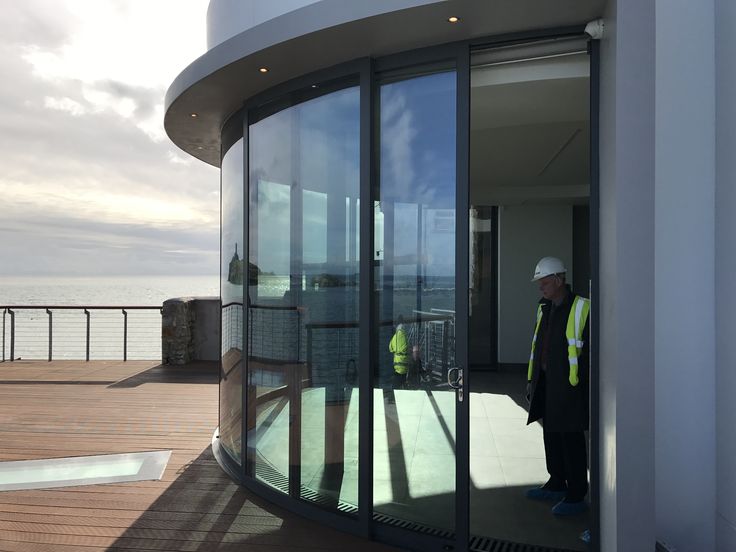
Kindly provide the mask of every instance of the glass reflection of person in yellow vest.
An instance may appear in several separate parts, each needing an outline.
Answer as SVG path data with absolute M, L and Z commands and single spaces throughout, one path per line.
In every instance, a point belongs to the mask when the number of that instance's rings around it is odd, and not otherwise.
M 408 339 L 403 321 L 403 317 L 399 316 L 395 332 L 391 339 L 389 346 L 389 350 L 393 355 L 392 389 L 404 389 L 406 382 L 407 374 L 411 361 L 411 353 Z

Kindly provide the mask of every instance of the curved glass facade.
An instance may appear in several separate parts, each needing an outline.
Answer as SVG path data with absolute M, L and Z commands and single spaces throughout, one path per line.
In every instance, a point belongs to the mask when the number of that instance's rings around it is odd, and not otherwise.
M 219 429 L 221 445 L 237 463 L 241 463 L 242 446 L 241 441 L 242 430 L 243 318 L 244 263 L 243 256 L 243 141 L 242 137 L 227 152 L 222 159 L 221 180 L 221 363 Z
M 455 524 L 455 391 L 449 387 L 437 388 L 430 393 L 417 380 L 407 385 L 407 379 L 418 379 L 419 363 L 446 375 L 448 366 L 455 366 L 454 326 L 456 277 L 455 262 L 455 196 L 456 72 L 443 72 L 381 84 L 380 89 L 380 176 L 374 214 L 375 244 L 374 273 L 378 318 L 375 323 L 379 351 L 374 373 L 374 461 L 373 490 L 375 511 L 398 519 L 409 520 L 452 532 Z
M 296 496 L 345 509 L 357 508 L 358 460 L 358 395 L 357 391 L 359 294 L 358 221 L 359 173 L 359 88 L 350 87 L 288 107 L 249 126 L 249 262 L 254 271 L 254 280 L 249 282 L 248 333 L 249 398 L 254 401 L 248 436 L 249 453 L 256 479 Z
M 545 483 L 544 449 L 539 425 L 526 425 L 527 407 L 524 397 L 529 321 L 539 297 L 526 272 L 550 246 L 573 267 L 568 274 L 575 290 L 587 285 L 588 112 L 588 70 L 586 53 L 520 61 L 481 50 L 466 58 L 427 59 L 416 65 L 398 62 L 384 69 L 352 63 L 324 80 L 305 80 L 243 108 L 224 133 L 233 144 L 222 158 L 222 368 L 220 390 L 220 445 L 246 484 L 309 515 L 324 516 L 340 527 L 363 533 L 367 527 L 389 542 L 403 530 L 412 530 L 410 545 L 418 549 L 468 548 L 471 534 L 480 549 L 494 549 L 493 541 L 580 550 L 579 534 L 591 521 L 583 516 L 560 532 L 548 513 L 525 499 L 525 488 Z

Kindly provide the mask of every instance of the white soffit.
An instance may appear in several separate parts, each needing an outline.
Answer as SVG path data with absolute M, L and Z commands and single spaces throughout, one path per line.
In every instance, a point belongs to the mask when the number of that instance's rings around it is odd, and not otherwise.
M 323 0 L 265 22 L 218 45 L 196 60 L 177 77 L 167 92 L 164 125 L 171 140 L 188 153 L 215 166 L 220 165 L 220 136 L 222 127 L 228 118 L 242 107 L 245 100 L 276 85 L 305 74 L 364 57 L 378 57 L 422 47 L 513 33 L 530 32 L 540 29 L 582 29 L 587 22 L 599 17 L 606 0 L 462 0 L 447 0 L 400 10 L 395 7 L 413 3 L 388 0 L 366 2 L 354 0 Z M 460 23 L 450 24 L 446 19 L 452 15 L 459 17 Z M 268 73 L 259 73 L 259 67 L 269 67 Z M 351 9 L 357 19 L 350 21 Z M 367 16 L 371 9 L 376 15 Z

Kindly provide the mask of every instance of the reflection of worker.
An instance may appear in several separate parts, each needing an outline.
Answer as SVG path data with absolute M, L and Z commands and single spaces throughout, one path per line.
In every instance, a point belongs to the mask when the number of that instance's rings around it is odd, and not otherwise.
M 542 418 L 546 463 L 550 479 L 541 487 L 530 489 L 525 493 L 528 498 L 559 501 L 552 509 L 552 513 L 558 515 L 573 515 L 586 510 L 585 497 L 588 491 L 586 442 L 584 432 L 588 427 L 588 334 L 587 321 L 590 305 L 588 300 L 573 294 L 565 281 L 566 270 L 561 260 L 553 257 L 545 257 L 537 264 L 532 282 L 538 282 L 542 298 L 539 303 L 528 371 L 527 398 L 530 404 L 528 424 Z
M 409 352 L 409 344 L 403 322 L 403 317 L 399 316 L 395 332 L 391 339 L 389 346 L 389 350 L 393 353 L 393 362 L 392 389 L 399 389 L 404 387 L 407 377 L 407 373 L 411 360 Z

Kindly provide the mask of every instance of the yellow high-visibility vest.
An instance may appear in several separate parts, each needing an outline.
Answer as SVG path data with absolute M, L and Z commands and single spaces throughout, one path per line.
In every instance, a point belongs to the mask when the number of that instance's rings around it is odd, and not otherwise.
M 583 331 L 590 311 L 590 301 L 582 297 L 575 296 L 568 318 L 566 328 L 566 336 L 568 344 L 569 381 L 572 386 L 577 386 L 579 382 L 578 371 L 578 359 L 582 351 L 584 343 L 582 340 Z M 537 318 L 532 343 L 531 354 L 528 369 L 528 382 L 532 379 L 535 346 L 542 317 L 542 304 L 540 303 L 537 310 Z
M 410 360 L 408 342 L 407 336 L 403 330 L 398 330 L 393 336 L 390 342 L 389 347 L 390 352 L 394 353 L 393 363 L 395 372 L 402 375 L 407 373 Z

